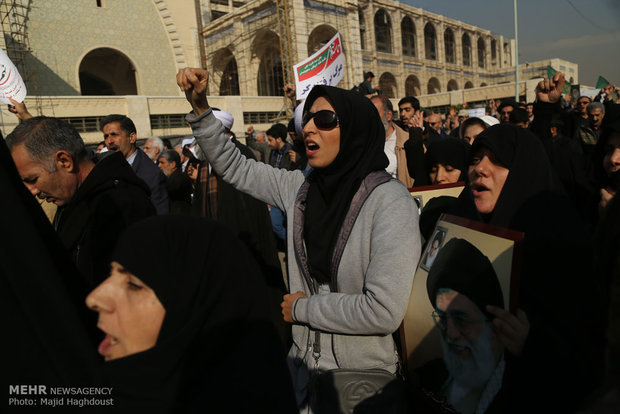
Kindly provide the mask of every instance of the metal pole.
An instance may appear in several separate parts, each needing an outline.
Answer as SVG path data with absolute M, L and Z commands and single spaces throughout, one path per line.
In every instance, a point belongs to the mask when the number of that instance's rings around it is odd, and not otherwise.
M 513 0 L 514 8 L 514 17 L 515 39 L 515 101 L 519 103 L 519 62 L 518 39 L 518 25 L 517 0 Z

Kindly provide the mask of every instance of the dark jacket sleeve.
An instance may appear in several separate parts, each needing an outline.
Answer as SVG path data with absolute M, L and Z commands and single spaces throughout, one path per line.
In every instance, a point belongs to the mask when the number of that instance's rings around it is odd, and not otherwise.
M 407 167 L 410 175 L 414 180 L 414 187 L 429 185 L 430 183 L 426 170 L 424 160 L 423 132 L 421 128 L 411 127 L 413 128 L 409 128 L 409 139 L 404 143 L 404 147 L 407 161 Z

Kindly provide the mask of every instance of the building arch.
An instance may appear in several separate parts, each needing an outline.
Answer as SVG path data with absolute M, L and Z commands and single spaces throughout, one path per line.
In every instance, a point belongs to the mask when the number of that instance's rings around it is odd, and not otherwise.
M 376 13 L 374 19 L 375 36 L 376 44 L 376 48 L 378 52 L 392 53 L 392 27 L 390 18 L 386 12 L 382 9 L 379 9 Z
M 360 8 L 358 11 L 359 27 L 360 33 L 361 49 L 364 50 L 366 49 L 366 31 L 367 33 L 365 18 L 362 10 Z
M 308 38 L 307 48 L 308 50 L 308 56 L 310 56 L 317 51 L 327 43 L 337 32 L 335 28 L 329 25 L 325 24 L 324 25 L 320 25 L 313 29 Z
M 494 66 L 497 62 L 497 43 L 496 39 L 492 39 L 491 42 L 491 57 L 492 63 Z
M 444 33 L 445 58 L 446 63 L 452 63 L 452 64 L 456 63 L 456 51 L 454 34 L 451 28 L 447 28 Z
M 281 89 L 284 83 L 282 71 L 279 37 L 272 30 L 264 30 L 257 35 L 252 44 L 252 56 L 258 59 L 257 86 L 258 96 L 281 96 Z
M 462 37 L 462 53 L 463 65 L 466 66 L 471 66 L 471 57 L 472 55 L 471 40 L 470 36 L 466 33 L 464 33 Z
M 212 74 L 217 80 L 219 77 L 219 96 L 236 95 L 240 95 L 238 71 L 236 59 L 232 51 L 227 47 L 216 51 L 212 60 Z
M 427 87 L 428 93 L 429 94 L 433 94 L 441 92 L 441 90 L 440 81 L 435 77 L 433 77 L 429 79 Z
M 389 98 L 395 98 L 397 95 L 397 89 L 396 80 L 394 76 L 389 72 L 385 72 L 380 76 L 379 81 L 379 87 L 381 91 L 382 95 L 383 95 Z
M 138 95 L 137 75 L 137 71 L 135 66 L 128 56 L 116 49 L 105 47 L 101 47 L 92 50 L 83 57 L 80 62 L 78 72 L 81 95 Z
M 458 90 L 458 84 L 456 80 L 452 79 L 451 78 L 448 82 L 447 87 L 447 91 L 451 91 Z
M 437 44 L 436 31 L 434 25 L 429 21 L 424 28 L 425 50 L 425 58 L 431 60 L 437 60 Z
M 477 41 L 478 68 L 485 68 L 486 64 L 486 45 L 484 39 L 480 36 Z
M 152 0 L 164 24 L 164 27 L 167 33 L 170 44 L 172 47 L 175 58 L 175 63 L 177 67 L 177 70 L 187 67 L 187 62 L 182 42 L 181 42 L 177 27 L 167 4 L 167 1 L 163 0 Z
M 403 55 L 415 57 L 416 53 L 415 47 L 416 43 L 416 30 L 414 22 L 411 18 L 406 16 L 402 19 L 401 24 L 402 47 L 403 51 Z
M 474 87 L 473 83 L 471 81 L 467 81 L 464 86 L 464 89 L 470 89 Z
M 487 84 L 486 82 L 482 82 L 480 85 L 480 87 L 484 87 L 488 85 Z
M 411 75 L 407 77 L 405 84 L 405 92 L 406 96 L 417 96 L 421 94 L 421 90 L 420 83 L 419 79 L 414 75 Z

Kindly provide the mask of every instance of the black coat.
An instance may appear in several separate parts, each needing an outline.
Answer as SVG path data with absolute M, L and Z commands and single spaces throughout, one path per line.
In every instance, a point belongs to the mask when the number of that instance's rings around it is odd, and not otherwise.
M 114 153 L 99 161 L 78 189 L 70 202 L 58 210 L 54 219 L 54 226 L 64 246 L 69 250 L 71 257 L 83 276 L 87 287 L 92 289 L 108 275 L 110 255 L 120 233 L 131 223 L 155 214 L 155 209 L 149 197 L 149 191 L 145 182 L 138 178 L 121 153 Z
M 179 169 L 176 169 L 167 179 L 166 187 L 167 187 L 168 196 L 170 203 L 170 214 L 182 214 L 187 215 L 191 214 L 191 198 L 193 187 L 190 178 Z
M 169 214 L 170 210 L 168 195 L 166 187 L 166 178 L 162 171 L 157 166 L 141 149 L 136 148 L 136 156 L 132 165 L 132 167 L 138 177 L 142 179 L 147 185 L 150 191 L 150 197 L 152 202 L 155 207 L 157 214 L 162 215 Z

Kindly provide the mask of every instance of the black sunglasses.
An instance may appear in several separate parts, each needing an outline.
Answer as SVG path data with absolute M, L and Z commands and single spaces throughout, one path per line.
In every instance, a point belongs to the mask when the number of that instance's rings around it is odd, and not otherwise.
M 302 122 L 302 128 L 312 119 L 314 119 L 314 122 L 317 128 L 322 129 L 333 129 L 338 125 L 339 121 L 338 117 L 335 112 L 328 110 L 322 110 L 315 112 L 307 112 L 303 115 Z

